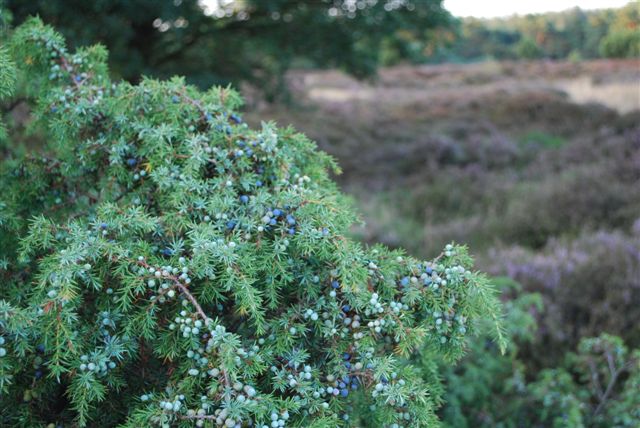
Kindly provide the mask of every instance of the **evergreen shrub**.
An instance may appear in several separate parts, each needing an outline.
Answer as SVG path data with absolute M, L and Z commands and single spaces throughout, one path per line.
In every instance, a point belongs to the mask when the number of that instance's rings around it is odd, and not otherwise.
M 6 99 L 16 90 L 32 108 L 29 132 L 46 142 L 41 154 L 7 156 L 2 164 L 0 206 L 0 426 L 116 426 L 334 427 L 339 426 L 420 427 L 437 425 L 437 370 L 431 380 L 420 380 L 421 368 L 408 362 L 418 354 L 435 353 L 450 363 L 460 356 L 478 319 L 493 319 L 495 336 L 503 348 L 497 299 L 485 276 L 474 271 L 465 247 L 450 245 L 433 261 L 420 261 L 380 246 L 366 247 L 347 237 L 356 215 L 328 175 L 338 167 L 305 136 L 267 122 L 252 130 L 237 113 L 242 99 L 232 89 L 215 87 L 203 93 L 176 77 L 168 81 L 145 79 L 137 85 L 109 80 L 106 50 L 98 45 L 69 52 L 61 35 L 33 18 L 14 31 L 0 54 L 0 95 Z M 12 126 L 1 138 L 11 148 Z

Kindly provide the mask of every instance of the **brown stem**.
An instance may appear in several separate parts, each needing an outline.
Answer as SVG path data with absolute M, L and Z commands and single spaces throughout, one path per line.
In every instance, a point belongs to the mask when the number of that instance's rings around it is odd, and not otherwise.
M 209 318 L 193 295 L 189 291 L 187 287 L 180 282 L 179 278 L 173 275 L 170 275 L 163 277 L 171 280 L 174 284 L 185 296 L 194 306 L 198 315 L 206 322 Z M 152 266 L 143 261 L 137 261 L 138 264 L 148 269 Z M 164 293 L 170 289 L 162 290 L 160 295 Z
M 198 315 L 202 318 L 205 323 L 210 319 L 206 314 L 194 296 L 190 292 L 186 286 L 180 282 L 179 278 L 173 275 L 169 275 L 163 278 L 169 278 L 174 284 L 187 299 L 192 303 L 195 308 Z M 231 387 L 231 384 L 229 376 L 227 372 L 224 368 L 221 368 L 221 373 L 223 374 L 226 387 Z M 148 268 L 152 267 L 144 261 L 136 261 L 136 263 L 148 269 Z M 162 295 L 163 294 L 171 288 L 169 288 L 162 291 Z M 153 301 L 155 302 L 157 299 Z

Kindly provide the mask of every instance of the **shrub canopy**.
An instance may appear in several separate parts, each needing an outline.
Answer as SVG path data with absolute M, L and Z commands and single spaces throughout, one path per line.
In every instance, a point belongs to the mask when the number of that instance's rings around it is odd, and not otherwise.
M 439 403 L 436 369 L 431 379 L 420 380 L 418 368 L 407 363 L 409 356 L 436 354 L 452 360 L 460 355 L 477 318 L 493 318 L 499 339 L 498 303 L 484 275 L 471 272 L 472 262 L 464 247 L 450 245 L 434 261 L 419 261 L 383 247 L 365 247 L 346 236 L 356 218 L 347 199 L 338 192 L 328 173 L 337 166 L 302 134 L 264 122 L 259 130 L 250 129 L 236 112 L 242 99 L 230 88 L 214 88 L 202 93 L 179 78 L 163 82 L 147 79 L 137 85 L 109 80 L 105 49 L 97 46 L 69 53 L 61 36 L 34 18 L 15 31 L 6 50 L 1 50 L 1 95 L 7 97 L 16 87 L 32 109 L 31 133 L 47 142 L 42 154 L 10 157 L 2 163 L 0 206 L 0 252 L 2 283 L 0 290 L 0 419 L 2 426 L 32 426 L 51 423 L 110 426 L 292 426 L 305 427 L 366 426 L 430 426 L 436 423 L 435 410 Z M 21 138 L 20 129 L 9 126 L 5 139 Z

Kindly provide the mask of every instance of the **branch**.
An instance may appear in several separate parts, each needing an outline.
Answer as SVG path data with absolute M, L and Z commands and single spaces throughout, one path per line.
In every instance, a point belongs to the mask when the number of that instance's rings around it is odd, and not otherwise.
M 191 416 L 187 415 L 182 415 L 181 414 L 180 419 L 187 420 L 213 420 L 217 419 L 218 416 L 214 415 L 195 415 Z
M 177 280 L 174 279 L 176 285 L 186 297 L 194 306 L 196 309 L 196 311 L 205 322 L 210 319 L 204 312 L 202 308 L 199 304 L 195 298 L 188 290 L 184 285 Z
M 5 107 L 2 110 L 3 113 L 10 113 L 14 109 L 20 104 L 27 101 L 27 97 L 18 97 L 13 101 Z
M 189 291 L 187 287 L 180 282 L 179 278 L 173 275 L 168 275 L 163 277 L 172 280 L 177 288 L 178 287 L 188 300 L 192 303 L 195 308 L 197 313 L 205 322 L 210 319 L 203 310 L 201 306 L 195 298 Z M 136 261 L 136 263 L 148 269 L 152 267 L 144 261 Z
M 601 384 L 600 386 L 599 376 L 593 360 L 591 359 L 590 358 L 588 363 L 591 371 L 591 378 L 599 398 L 600 398 L 601 400 L 604 395 L 604 393 Z
M 593 414 L 593 416 L 597 416 L 599 414 L 611 393 L 619 375 L 624 368 L 619 370 L 615 368 L 614 362 L 610 353 L 607 353 L 607 360 L 611 374 L 611 378 L 604 393 L 601 398 L 600 401 Z

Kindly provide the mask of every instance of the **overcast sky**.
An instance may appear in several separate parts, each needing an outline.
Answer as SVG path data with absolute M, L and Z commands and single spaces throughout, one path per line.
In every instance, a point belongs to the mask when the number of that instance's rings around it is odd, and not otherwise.
M 540 13 L 551 11 L 559 11 L 568 9 L 579 6 L 583 9 L 596 9 L 612 7 L 621 7 L 631 2 L 628 0 L 584 0 L 580 1 L 564 0 L 444 0 L 445 7 L 455 16 L 496 17 L 507 16 L 515 14 Z

